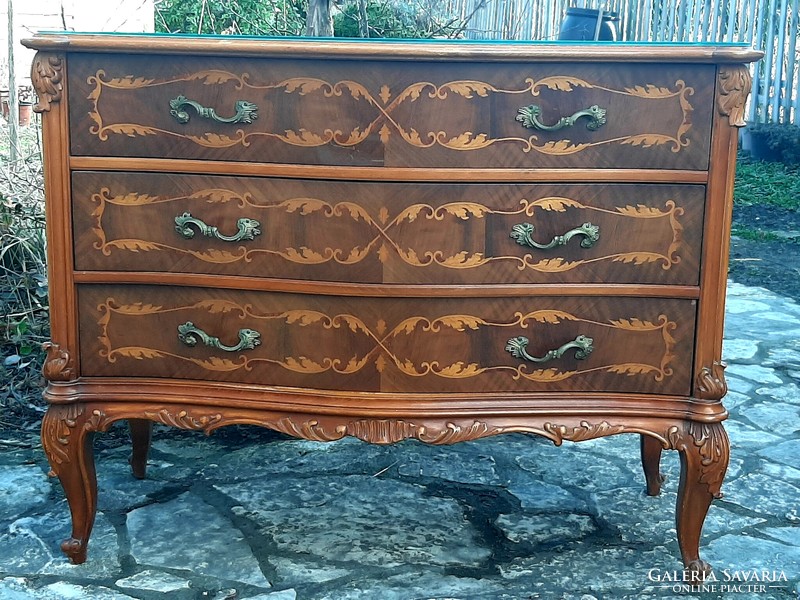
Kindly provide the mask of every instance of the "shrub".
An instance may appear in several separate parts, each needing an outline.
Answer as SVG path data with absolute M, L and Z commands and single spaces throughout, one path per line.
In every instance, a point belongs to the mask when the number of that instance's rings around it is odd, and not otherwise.
M 12 165 L 7 158 L 10 141 L 4 125 L 0 137 L 1 153 L 0 164 L 0 406 L 16 413 L 41 405 L 40 390 L 42 381 L 40 373 L 43 356 L 40 344 L 49 338 L 49 317 L 46 274 L 46 254 L 41 153 L 38 126 L 33 125 L 22 130 L 19 159 Z
M 273 35 L 278 36 L 301 35 L 305 27 L 306 9 L 307 2 L 300 0 L 157 0 L 155 6 L 156 14 L 155 31 L 167 33 L 212 34 Z
M 774 151 L 778 158 L 783 162 L 787 164 L 794 165 L 800 164 L 800 126 L 787 123 L 756 123 L 747 125 L 753 140 L 761 136 L 770 150 Z
M 380 38 L 414 38 L 457 37 L 463 32 L 466 22 L 444 12 L 441 3 L 431 0 L 415 0 L 411 2 L 396 0 L 367 0 L 366 9 L 369 37 Z M 339 37 L 360 37 L 359 24 L 360 20 L 357 0 L 347 0 L 334 15 L 334 36 Z

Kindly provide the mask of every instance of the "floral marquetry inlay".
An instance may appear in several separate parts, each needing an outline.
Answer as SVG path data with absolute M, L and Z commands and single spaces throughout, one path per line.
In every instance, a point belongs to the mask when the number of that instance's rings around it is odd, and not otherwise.
M 237 73 L 221 70 L 203 70 L 175 79 L 155 79 L 131 74 L 120 77 L 108 77 L 104 70 L 99 70 L 86 81 L 93 87 L 89 97 L 93 107 L 89 114 L 93 122 L 90 132 L 103 142 L 111 135 L 141 136 L 162 135 L 185 139 L 202 147 L 225 148 L 239 145 L 248 146 L 255 137 L 267 137 L 292 146 L 315 147 L 331 144 L 342 147 L 355 147 L 374 135 L 385 145 L 395 135 L 411 146 L 417 148 L 441 147 L 457 151 L 479 150 L 497 144 L 513 145 L 525 152 L 535 152 L 551 155 L 567 155 L 580 152 L 588 148 L 610 144 L 624 144 L 644 148 L 666 144 L 674 153 L 689 145 L 686 135 L 691 128 L 692 106 L 688 100 L 695 91 L 679 78 L 669 88 L 649 83 L 617 89 L 572 76 L 550 76 L 539 79 L 521 77 L 519 86 L 508 90 L 483 81 L 457 80 L 441 84 L 425 81 L 415 82 L 393 93 L 388 85 L 382 85 L 378 94 L 354 80 L 329 81 L 310 77 L 295 77 L 272 83 L 257 83 L 249 72 Z M 401 105 L 423 100 L 438 103 L 447 103 L 453 96 L 468 100 L 496 95 L 518 96 L 521 101 L 539 96 L 543 89 L 565 92 L 581 89 L 598 90 L 610 95 L 634 97 L 646 100 L 676 100 L 683 117 L 674 133 L 641 133 L 611 137 L 598 136 L 590 142 L 575 142 L 567 137 L 557 140 L 542 141 L 537 135 L 529 135 L 521 126 L 519 135 L 495 136 L 486 131 L 468 131 L 418 130 L 403 121 L 397 110 Z M 334 104 L 333 114 L 346 112 L 350 105 L 342 102 L 345 98 L 358 104 L 357 117 L 364 120 L 350 130 L 342 130 L 335 121 L 320 128 L 300 123 L 293 128 L 276 125 L 273 130 L 258 130 L 247 124 L 232 134 L 211 131 L 201 134 L 186 133 L 180 129 L 168 129 L 141 122 L 106 123 L 101 106 L 104 92 L 111 89 L 121 93 L 178 84 L 181 90 L 189 83 L 204 85 L 233 85 L 239 94 L 263 99 L 271 94 L 291 95 L 299 99 L 312 95 L 321 102 Z
M 520 271 L 530 270 L 543 273 L 560 273 L 602 262 L 626 263 L 633 266 L 654 263 L 667 270 L 680 261 L 683 227 L 681 218 L 685 211 L 672 200 L 666 200 L 663 208 L 641 204 L 624 204 L 610 209 L 591 205 L 572 198 L 555 196 L 531 200 L 520 198 L 515 209 L 506 210 L 478 202 L 465 201 L 451 202 L 436 206 L 424 203 L 414 203 L 394 213 L 384 206 L 374 214 L 354 201 L 331 202 L 311 197 L 297 197 L 273 203 L 258 202 L 251 194 L 218 188 L 199 190 L 187 196 L 164 196 L 135 192 L 112 196 L 106 187 L 91 196 L 95 206 L 92 214 L 96 239 L 94 247 L 108 257 L 115 251 L 140 252 L 170 251 L 191 256 L 204 262 L 214 264 L 249 262 L 259 257 L 274 257 L 294 264 L 315 265 L 330 263 L 355 266 L 374 254 L 384 263 L 391 253 L 413 267 L 437 266 L 452 269 L 472 269 L 499 263 L 513 264 Z M 344 238 L 349 243 L 336 247 L 309 237 L 302 246 L 269 248 L 249 243 L 230 250 L 215 247 L 203 249 L 136 238 L 109 239 L 102 220 L 110 205 L 122 209 L 174 203 L 187 200 L 208 204 L 234 203 L 241 209 L 268 224 L 272 211 L 296 215 L 300 218 L 315 214 L 352 228 Z M 465 248 L 456 252 L 435 247 L 409 247 L 397 234 L 424 241 L 431 222 L 439 223 L 443 233 L 435 238 L 449 241 L 452 236 L 447 234 L 456 223 L 484 219 L 491 215 L 546 219 L 560 218 L 560 213 L 569 213 L 575 224 L 603 214 L 620 220 L 619 228 L 640 220 L 656 220 L 664 224 L 664 240 L 633 240 L 643 246 L 634 250 L 610 253 L 594 252 L 590 257 L 574 260 L 523 250 L 513 243 L 508 244 L 516 254 L 488 255 L 476 248 Z M 412 236 L 415 227 L 419 227 L 420 235 Z M 368 228 L 356 226 L 366 224 Z
M 184 306 L 170 307 L 143 303 L 121 304 L 111 297 L 98 306 L 101 350 L 100 355 L 111 364 L 123 359 L 146 360 L 176 360 L 191 363 L 209 372 L 251 371 L 261 364 L 276 366 L 289 371 L 310 375 L 326 373 L 345 375 L 354 374 L 372 364 L 380 372 L 390 367 L 408 377 L 433 376 L 448 379 L 466 379 L 489 373 L 506 373 L 511 379 L 550 383 L 598 372 L 612 373 L 623 377 L 648 376 L 659 382 L 673 373 L 675 339 L 672 334 L 677 324 L 662 314 L 655 323 L 635 318 L 597 321 L 559 310 L 539 310 L 526 313 L 517 312 L 507 321 L 493 321 L 471 314 L 451 314 L 433 318 L 418 316 L 404 318 L 390 328 L 381 320 L 372 326 L 354 314 L 327 314 L 321 311 L 300 309 L 271 313 L 259 313 L 251 304 L 241 305 L 228 300 L 211 299 Z M 555 366 L 536 368 L 516 360 L 499 364 L 482 364 L 465 355 L 459 361 L 460 352 L 453 352 L 453 361 L 445 364 L 425 356 L 425 337 L 446 331 L 463 339 L 465 348 L 469 347 L 469 336 L 483 329 L 501 329 L 513 332 L 551 328 L 567 322 L 579 324 L 591 332 L 608 330 L 641 336 L 653 341 L 655 335 L 663 345 L 661 356 L 641 357 L 629 362 L 596 361 L 576 370 L 563 370 Z M 339 331 L 343 337 L 340 343 L 342 354 L 314 357 L 313 348 L 302 354 L 287 356 L 272 352 L 275 348 L 268 343 L 258 347 L 263 351 L 242 352 L 233 357 L 219 356 L 211 349 L 205 358 L 184 354 L 173 348 L 115 344 L 110 328 L 116 317 L 142 317 L 171 314 L 179 324 L 189 315 L 194 319 L 201 319 L 203 314 L 217 317 L 230 313 L 236 314 L 241 322 L 258 330 L 259 324 L 276 323 L 283 336 L 297 335 L 301 339 L 314 339 L 314 335 L 300 330 Z M 418 346 L 408 355 L 409 336 L 419 338 Z M 353 348 L 370 348 L 354 354 Z

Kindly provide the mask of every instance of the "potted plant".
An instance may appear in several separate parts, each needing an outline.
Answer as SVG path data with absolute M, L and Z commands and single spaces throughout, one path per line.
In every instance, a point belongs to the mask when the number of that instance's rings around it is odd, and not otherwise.
M 33 107 L 35 96 L 32 88 L 28 86 L 19 88 L 17 97 L 18 111 L 18 121 L 19 125 L 24 127 L 29 125 L 33 114 Z M 0 90 L 0 102 L 2 105 L 2 114 L 4 119 L 8 120 L 10 112 L 9 99 L 9 95 L 7 90 Z

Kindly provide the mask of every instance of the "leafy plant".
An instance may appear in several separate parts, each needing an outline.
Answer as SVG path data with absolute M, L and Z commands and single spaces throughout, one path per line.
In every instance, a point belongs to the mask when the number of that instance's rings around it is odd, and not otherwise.
M 0 266 L 0 407 L 18 414 L 41 406 L 40 393 L 42 381 L 40 371 L 43 358 L 41 343 L 49 338 L 49 317 L 46 272 L 46 252 L 41 151 L 38 125 L 32 125 L 22 131 L 18 153 L 19 159 L 13 164 L 7 159 L 10 142 L 5 126 L 0 133 Z
M 305 27 L 306 9 L 307 3 L 300 0 L 157 0 L 155 4 L 156 18 L 156 31 L 168 33 L 216 34 L 273 35 L 279 36 L 294 35 L 301 35 Z
M 367 0 L 366 6 L 367 26 L 369 37 L 382 38 L 414 38 L 457 37 L 463 33 L 467 21 L 449 14 L 443 9 L 442 4 L 433 0 L 416 0 L 409 2 L 394 0 Z M 348 0 L 334 16 L 334 36 L 339 37 L 360 37 L 360 19 L 358 1 Z

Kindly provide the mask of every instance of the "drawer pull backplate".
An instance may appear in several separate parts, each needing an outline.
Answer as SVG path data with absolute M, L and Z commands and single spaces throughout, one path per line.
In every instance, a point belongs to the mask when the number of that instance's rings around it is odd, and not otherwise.
M 529 340 L 528 338 L 522 336 L 513 338 L 507 341 L 506 349 L 513 357 L 536 363 L 542 363 L 557 359 L 564 355 L 569 349 L 576 349 L 575 358 L 580 360 L 585 359 L 593 352 L 593 339 L 583 335 L 578 335 L 574 340 L 567 343 L 554 350 L 547 351 L 544 356 L 539 358 L 529 355 L 526 350 Z
M 254 330 L 245 328 L 239 330 L 238 335 L 239 339 L 239 343 L 234 346 L 227 346 L 223 344 L 218 337 L 211 336 L 194 325 L 191 321 L 187 322 L 178 326 L 178 339 L 187 346 L 194 347 L 200 341 L 207 346 L 227 352 L 239 352 L 245 350 L 252 350 L 262 342 L 260 340 L 261 334 Z
M 540 244 L 533 240 L 534 226 L 530 223 L 525 222 L 514 225 L 509 235 L 513 239 L 520 245 L 545 250 L 565 245 L 569 242 L 572 237 L 579 235 L 584 236 L 580 244 L 584 248 L 591 248 L 599 239 L 600 235 L 600 231 L 598 226 L 588 222 L 561 235 L 557 235 L 548 244 Z
M 548 126 L 538 120 L 543 111 L 539 105 L 532 104 L 528 106 L 518 109 L 518 114 L 515 119 L 520 122 L 527 128 L 545 131 L 557 131 L 564 128 L 573 126 L 579 118 L 588 116 L 587 129 L 594 131 L 598 129 L 606 123 L 606 109 L 602 108 L 597 105 L 593 105 L 587 109 L 578 111 L 569 116 L 561 117 L 555 124 Z
M 207 237 L 214 237 L 222 241 L 229 242 L 238 242 L 246 240 L 252 240 L 261 233 L 260 228 L 260 222 L 256 220 L 248 218 L 240 218 L 237 222 L 237 233 L 231 236 L 222 235 L 216 226 L 210 226 L 199 219 L 193 217 L 188 211 L 175 217 L 175 229 L 181 236 L 187 239 L 192 239 L 196 232 L 188 225 L 192 224 L 197 226 L 201 234 Z
M 236 113 L 231 117 L 221 117 L 215 112 L 214 108 L 205 107 L 195 101 L 187 99 L 184 95 L 180 95 L 170 101 L 170 113 L 179 123 L 183 124 L 188 123 L 190 116 L 184 107 L 191 107 L 195 109 L 199 117 L 206 118 L 218 123 L 227 124 L 243 123 L 249 124 L 257 119 L 257 113 L 258 109 L 257 105 L 247 101 L 241 100 L 236 101 L 235 106 Z

